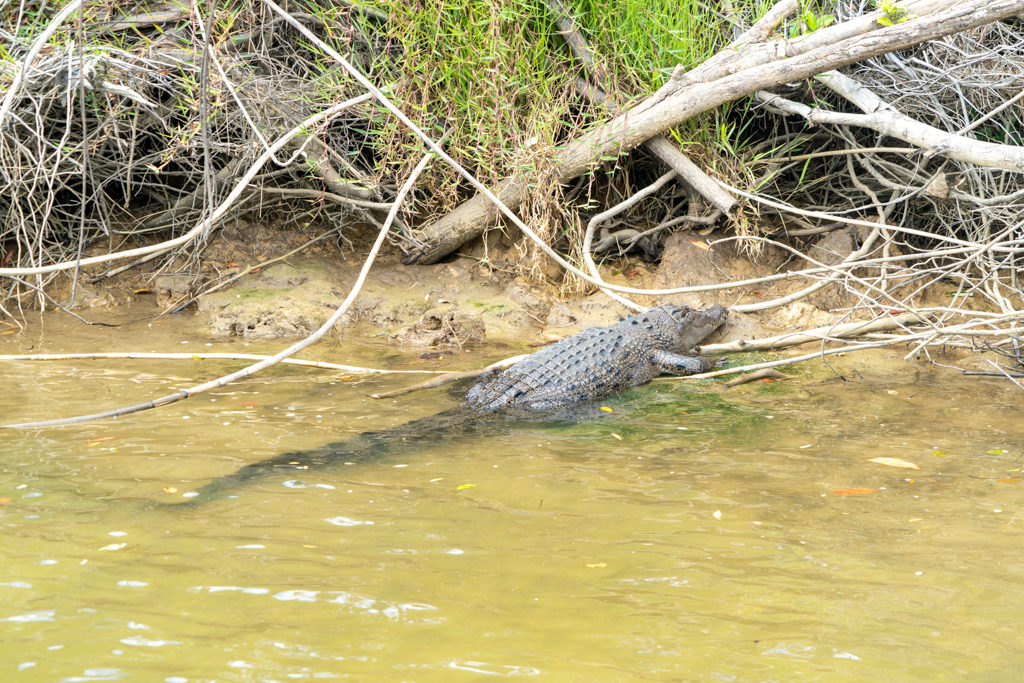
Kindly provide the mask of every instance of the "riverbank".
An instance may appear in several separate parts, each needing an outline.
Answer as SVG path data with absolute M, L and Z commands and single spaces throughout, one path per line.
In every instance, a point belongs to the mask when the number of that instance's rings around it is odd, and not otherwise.
M 368 232 L 341 246 L 327 240 L 312 243 L 300 233 L 237 221 L 215 235 L 199 258 L 157 266 L 143 266 L 105 278 L 100 270 L 83 270 L 73 288 L 70 277 L 54 289 L 54 302 L 88 319 L 93 312 L 129 304 L 149 305 L 154 320 L 175 313 L 195 316 L 198 326 L 211 336 L 274 340 L 307 336 L 322 325 L 349 295 L 363 262 Z M 531 275 L 521 267 L 526 256 L 519 245 L 497 232 L 459 256 L 442 263 L 426 266 L 402 265 L 397 248 L 386 252 L 374 263 L 367 281 L 336 332 L 365 339 L 384 340 L 399 346 L 445 349 L 478 346 L 492 341 L 542 343 L 629 315 L 629 309 L 593 288 L 574 295 L 560 270 Z M 693 306 L 748 304 L 783 299 L 806 285 L 787 280 L 713 289 L 720 282 L 735 283 L 769 277 L 788 268 L 784 251 L 767 248 L 754 255 L 737 250 L 731 242 L 718 242 L 724 235 L 680 232 L 667 238 L 660 263 L 650 264 L 640 259 L 616 259 L 599 268 L 606 282 L 647 289 L 708 288 L 684 294 L 635 297 L 638 304 L 650 306 L 668 302 Z M 749 314 L 735 313 L 715 339 L 750 340 L 781 333 L 867 319 L 892 311 L 858 304 L 836 284 L 829 284 L 808 297 Z M 825 263 L 842 260 L 853 248 L 852 240 L 836 234 L 812 247 L 814 256 Z M 923 306 L 928 298 L 941 303 L 941 290 L 919 295 Z

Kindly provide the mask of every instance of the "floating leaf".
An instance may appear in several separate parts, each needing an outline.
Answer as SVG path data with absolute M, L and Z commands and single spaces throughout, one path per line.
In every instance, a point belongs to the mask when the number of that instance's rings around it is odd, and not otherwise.
M 584 565 L 588 568 L 602 568 L 607 567 L 607 563 L 602 562 L 599 562 L 595 563 L 587 563 Z
M 113 440 L 118 437 L 112 436 L 108 436 L 104 437 L 101 437 L 90 440 L 85 447 L 89 448 L 93 447 L 103 442 Z
M 872 493 L 876 492 L 876 489 L 866 488 L 849 488 L 845 489 L 832 490 L 832 494 L 843 495 L 860 495 Z
M 871 462 L 887 466 L 894 467 L 919 470 L 920 468 L 915 464 L 902 459 L 885 457 L 879 457 L 868 460 Z
M 458 486 L 455 490 L 461 490 L 471 488 L 476 486 L 476 484 L 470 483 L 466 483 L 468 484 L 463 484 Z
M 1008 478 L 1003 478 L 996 480 L 1000 483 L 1019 483 L 1022 479 L 1015 477 L 1006 477 Z
M 995 449 L 987 451 L 988 454 L 1005 454 L 1008 452 L 1007 451 L 1000 449 Z
M 163 490 L 167 493 L 177 493 L 178 489 L 175 487 L 165 487 Z
M 0 497 L 0 504 L 9 503 L 12 499 L 8 497 Z
M 618 440 L 623 440 L 623 437 L 616 433 L 612 432 L 611 435 L 613 437 Z
M 97 550 L 101 551 L 113 551 L 123 549 L 128 545 L 125 543 L 116 543 L 114 544 L 110 544 L 106 546 L 102 547 Z
M 600 409 L 605 412 L 612 413 L 613 409 L 609 407 L 605 406 L 601 406 Z
M 948 455 L 948 451 L 939 450 L 937 450 L 932 453 L 933 456 L 937 456 Z

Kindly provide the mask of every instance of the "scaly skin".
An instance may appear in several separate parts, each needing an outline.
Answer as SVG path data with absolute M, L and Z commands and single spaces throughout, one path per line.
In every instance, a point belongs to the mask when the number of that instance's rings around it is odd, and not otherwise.
M 411 446 L 425 438 L 446 438 L 471 432 L 497 413 L 523 413 L 554 412 L 580 403 L 601 398 L 622 389 L 647 382 L 662 373 L 684 375 L 706 371 L 714 365 L 708 359 L 686 354 L 726 321 L 727 310 L 719 305 L 701 310 L 667 305 L 625 319 L 611 327 L 593 328 L 531 354 L 511 368 L 478 383 L 469 390 L 465 401 L 455 408 L 382 431 L 364 433 L 308 451 L 287 453 L 245 466 L 202 487 L 195 498 L 177 505 L 195 506 L 219 496 L 222 492 L 272 474 L 294 473 L 335 463 L 353 464 L 377 458 L 393 449 Z
M 727 310 L 720 306 L 702 309 L 664 305 L 625 319 L 610 327 L 589 329 L 532 354 L 502 373 L 473 385 L 467 394 L 466 403 L 469 408 L 484 413 L 507 410 L 548 411 L 603 397 L 625 388 L 645 383 L 661 374 L 687 375 L 709 370 L 713 365 L 706 359 L 688 355 L 694 347 L 726 321 Z

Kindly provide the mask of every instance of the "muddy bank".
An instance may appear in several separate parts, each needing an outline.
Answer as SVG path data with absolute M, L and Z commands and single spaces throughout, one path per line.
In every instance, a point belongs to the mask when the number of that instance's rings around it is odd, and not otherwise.
M 336 333 L 413 347 L 469 347 L 496 341 L 538 343 L 569 335 L 591 326 L 610 324 L 630 311 L 596 290 L 582 296 L 562 297 L 561 274 L 556 268 L 540 277 L 524 275 L 522 250 L 499 233 L 445 263 L 426 266 L 403 266 L 399 253 L 384 253 L 373 266 L 369 278 Z M 212 336 L 269 339 L 303 337 L 319 328 L 349 295 L 363 261 L 364 243 L 339 245 L 324 241 L 303 247 L 309 240 L 301 234 L 237 222 L 220 231 L 197 261 L 162 268 L 159 272 L 130 271 L 92 285 L 78 283 L 73 302 L 67 289 L 63 300 L 73 308 L 107 307 L 132 301 L 153 303 L 157 313 L 174 311 L 191 314 Z M 753 256 L 736 248 L 735 242 L 713 243 L 725 235 L 679 232 L 667 238 L 660 263 L 649 264 L 637 259 L 619 259 L 602 265 L 602 276 L 610 282 L 644 288 L 663 289 L 750 280 L 794 268 L 783 250 L 767 248 Z M 749 339 L 852 320 L 849 311 L 858 303 L 834 283 L 805 298 L 753 314 L 734 313 L 715 339 Z M 750 304 L 786 296 L 807 286 L 807 282 L 777 281 L 749 286 L 659 297 L 637 297 L 646 306 L 669 302 L 694 306 Z M 820 239 L 811 248 L 817 261 L 839 262 L 854 249 L 852 236 L 837 231 Z M 864 318 L 884 312 L 863 306 L 856 314 Z
M 539 342 L 572 334 L 591 326 L 610 324 L 631 312 L 599 291 L 566 299 L 550 281 L 562 279 L 556 270 L 546 280 L 516 274 L 521 256 L 514 246 L 491 245 L 486 248 L 486 257 L 472 252 L 441 264 L 426 266 L 404 266 L 392 254 L 376 263 L 365 286 L 346 318 L 345 327 L 354 335 L 387 338 L 400 345 L 464 347 L 496 340 L 531 339 Z M 198 297 L 198 310 L 215 334 L 263 338 L 303 336 L 320 326 L 339 305 L 350 290 L 362 261 L 355 258 L 312 257 L 292 260 L 245 274 L 232 288 Z M 639 260 L 621 259 L 602 266 L 602 275 L 608 282 L 642 288 L 665 289 L 749 280 L 771 275 L 786 268 L 789 255 L 781 250 L 765 249 L 754 256 L 740 251 L 731 242 L 710 246 L 721 235 L 680 232 L 668 238 L 660 264 L 652 265 Z M 877 316 L 888 309 L 866 307 L 851 316 L 850 311 L 860 303 L 837 284 L 829 284 L 803 299 L 752 314 L 734 313 L 716 339 L 750 339 Z M 636 297 L 639 303 L 650 306 L 668 302 L 699 307 L 717 303 L 729 307 L 785 297 L 806 287 L 808 282 L 779 281 L 748 286 L 657 297 Z M 837 263 L 854 249 L 852 239 L 828 235 L 816 245 L 816 259 L 826 263 Z

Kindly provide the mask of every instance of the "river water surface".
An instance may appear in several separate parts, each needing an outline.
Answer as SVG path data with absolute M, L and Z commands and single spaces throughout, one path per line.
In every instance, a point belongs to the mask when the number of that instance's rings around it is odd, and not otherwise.
M 523 423 L 484 435 L 436 435 L 373 462 L 270 477 L 229 492 L 232 496 L 191 508 L 164 505 L 245 464 L 408 421 L 455 405 L 457 398 L 445 388 L 376 402 L 365 395 L 410 384 L 417 376 L 358 377 L 320 370 L 285 367 L 159 410 L 78 426 L 0 433 L 0 514 L 3 548 L 0 569 L 0 681 L 277 681 L 315 679 L 369 681 L 477 681 L 503 677 L 556 681 L 1020 681 L 1024 675 L 1024 504 L 1022 390 L 1004 381 L 969 378 L 934 366 L 881 362 L 877 356 L 838 360 L 848 382 L 809 368 L 796 382 L 752 384 L 726 392 L 712 383 L 661 381 L 626 392 L 580 423 Z M 242 362 L 119 360 L 0 363 L 0 416 L 7 422 L 75 415 L 147 400 L 242 367 Z M 0 337 L 0 353 L 72 351 L 274 351 L 282 345 L 212 342 L 174 321 L 104 331 L 49 318 L 46 328 Z M 522 349 L 492 348 L 428 361 L 390 346 L 334 342 L 305 356 L 396 369 L 472 367 Z M 880 456 L 916 465 L 917 470 L 870 462 Z

